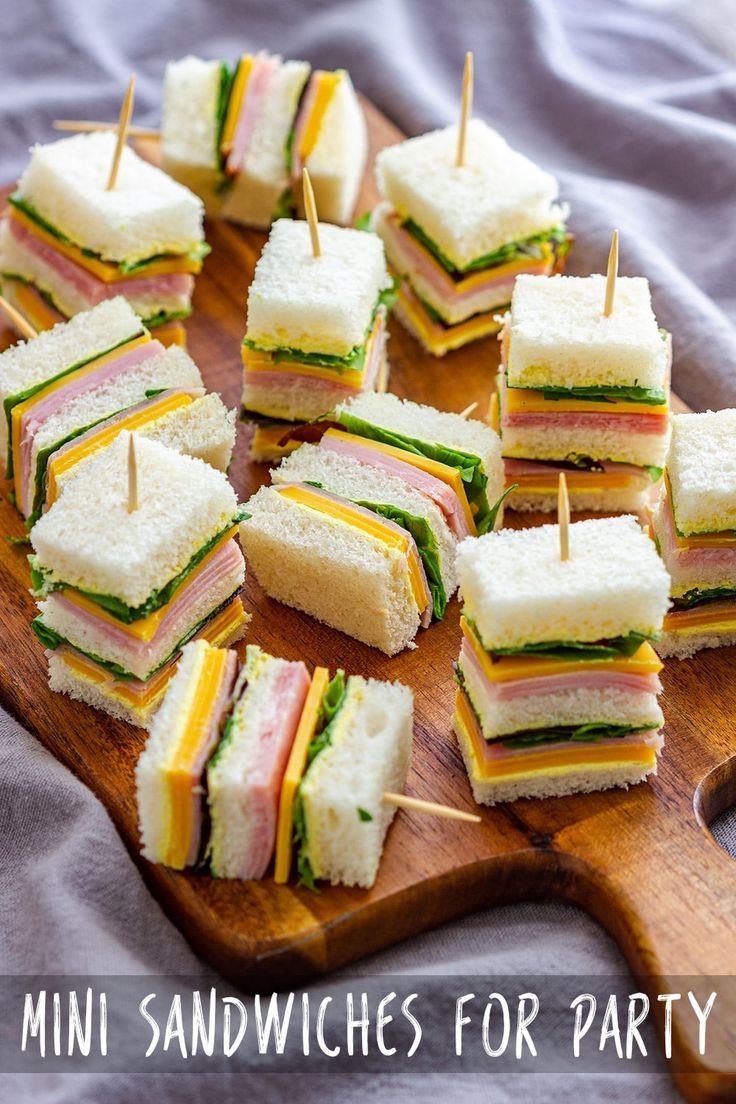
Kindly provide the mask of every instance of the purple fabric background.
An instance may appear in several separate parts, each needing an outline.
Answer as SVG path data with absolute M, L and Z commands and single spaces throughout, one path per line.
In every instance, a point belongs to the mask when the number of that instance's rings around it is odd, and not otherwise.
M 472 46 L 476 62 L 475 108 L 519 147 L 559 176 L 578 238 L 571 270 L 580 274 L 603 269 L 613 225 L 622 231 L 621 272 L 650 277 L 658 319 L 675 334 L 674 386 L 695 409 L 736 404 L 735 298 L 732 233 L 736 187 L 736 71 L 669 10 L 668 0 L 463 0 L 354 0 L 347 2 L 277 0 L 267 5 L 231 0 L 131 0 L 126 4 L 88 0 L 0 0 L 0 180 L 11 179 L 23 169 L 31 142 L 51 139 L 53 117 L 113 118 L 129 73 L 138 73 L 136 121 L 156 125 L 164 61 L 188 52 L 233 58 L 246 47 L 265 47 L 327 67 L 348 66 L 358 87 L 410 134 L 454 119 L 463 53 Z M 1 972 L 197 973 L 198 961 L 149 895 L 101 805 L 10 718 L 0 714 L 0 968 Z M 614 945 L 590 919 L 566 906 L 551 904 L 499 909 L 431 933 L 377 957 L 375 971 L 420 972 L 440 962 L 446 971 L 508 974 L 517 972 L 616 973 L 626 969 Z M 0 1098 L 15 1101 L 123 1103 L 156 1093 L 163 1103 L 242 1098 L 245 1093 L 276 1102 L 291 1088 L 286 1077 L 272 1075 L 249 1079 L 181 1077 L 156 1079 L 87 1077 L 3 1079 Z M 568 1100 L 572 1086 L 566 1078 L 448 1078 L 435 1075 L 418 1083 L 408 1078 L 311 1078 L 299 1084 L 302 1100 L 423 1099 Z M 588 1101 L 663 1102 L 679 1099 L 665 1076 L 580 1076 L 572 1089 Z M 734 831 L 726 820 L 719 831 L 733 851 Z M 706 19 L 709 0 L 701 0 L 700 19 Z

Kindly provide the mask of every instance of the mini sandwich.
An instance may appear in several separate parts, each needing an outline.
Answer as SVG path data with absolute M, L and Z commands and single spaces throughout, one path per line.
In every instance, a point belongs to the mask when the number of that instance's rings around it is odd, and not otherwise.
M 219 215 L 258 229 L 266 229 L 274 219 L 302 210 L 300 184 L 303 165 L 309 169 L 319 209 L 325 221 L 343 224 L 350 222 L 367 157 L 367 132 L 365 120 L 347 71 L 312 71 L 305 61 L 283 61 L 281 57 L 261 52 L 242 55 L 232 73 L 223 61 L 206 61 L 190 56 L 166 66 L 162 136 L 163 165 L 167 171 L 203 198 L 208 214 Z
M 242 515 L 226 476 L 198 460 L 178 453 L 155 441 L 135 436 L 134 448 L 137 477 L 137 502 L 130 499 L 130 434 L 124 431 L 107 447 L 90 458 L 32 530 L 32 582 L 40 611 L 32 626 L 47 652 L 51 688 L 144 727 L 160 702 L 184 643 L 201 635 L 212 644 L 224 644 L 241 636 L 246 620 L 239 594 L 244 578 L 244 560 L 235 538 Z
M 463 602 L 462 645 L 456 669 L 458 684 L 454 725 L 476 801 L 486 804 L 632 785 L 656 770 L 663 720 L 657 699 L 661 664 L 649 641 L 658 639 L 668 604 L 669 579 L 653 544 L 633 517 L 585 520 L 569 527 L 570 557 L 561 560 L 558 526 L 502 531 L 462 543 L 458 550 L 458 571 Z
M 305 664 L 272 658 L 253 645 L 247 647 L 247 658 L 236 684 L 237 654 L 198 641 L 187 645 L 136 769 L 138 803 L 143 854 L 151 860 L 180 870 L 204 857 L 205 839 L 202 829 L 204 808 L 208 808 L 210 831 L 206 849 L 213 874 L 220 877 L 261 878 L 273 858 L 281 784 L 310 683 Z
M 373 213 L 371 224 L 384 241 L 389 263 L 401 279 L 396 311 L 400 320 L 431 354 L 438 356 L 499 330 L 496 314 L 509 304 L 515 278 L 521 273 L 549 274 L 562 269 L 572 239 L 565 226 L 567 208 L 556 203 L 559 188 L 555 179 L 509 146 L 502 137 L 479 119 L 468 123 L 465 164 L 456 166 L 458 131 L 456 125 L 416 137 L 380 151 L 375 164 L 379 189 L 384 200 Z
M 578 511 L 639 512 L 645 507 L 664 466 L 669 436 L 669 387 L 671 348 L 669 334 L 659 329 L 652 309 L 648 280 L 640 277 L 617 277 L 612 314 L 603 316 L 607 278 L 596 275 L 585 277 L 518 277 L 501 338 L 501 366 L 491 411 L 491 423 L 500 430 L 508 486 L 517 484 L 507 503 L 512 509 L 549 511 L 555 509 L 559 471 L 566 471 L 571 508 Z
M 663 636 L 658 646 L 659 655 L 686 658 L 703 648 L 736 644 L 736 409 L 673 415 L 671 439 L 662 494 L 654 512 L 653 529 L 659 550 L 671 578 L 672 608 L 665 618 Z
M 347 398 L 385 385 L 387 375 L 386 352 L 386 314 L 394 296 L 381 242 L 375 235 L 347 228 L 320 225 L 321 256 L 314 257 L 307 222 L 282 219 L 274 224 L 249 289 L 247 331 L 241 348 L 244 367 L 243 399 L 244 417 L 256 421 L 251 450 L 255 460 L 277 460 L 289 449 L 279 443 L 298 424 L 319 417 Z
M 396 808 L 383 795 L 404 790 L 411 757 L 413 704 L 411 692 L 404 686 L 337 674 L 331 682 L 327 669 L 317 668 L 311 681 L 303 663 L 275 659 L 254 646 L 247 647 L 246 660 L 235 684 L 236 654 L 198 642 L 186 646 L 136 769 L 138 809 L 143 855 L 177 869 L 206 862 L 214 876 L 247 879 L 262 878 L 274 860 L 274 880 L 283 884 L 290 876 L 295 852 L 300 883 L 315 889 L 316 879 L 368 887 L 375 881 L 385 837 Z
M 124 147 L 115 188 L 106 189 L 116 141 L 114 133 L 102 132 L 78 135 L 32 149 L 30 162 L 9 202 L 9 209 L 0 234 L 0 277 L 5 295 L 15 301 L 31 322 L 44 329 L 42 306 L 34 313 L 33 298 L 51 306 L 55 314 L 45 320 L 52 325 L 57 314 L 68 318 L 103 301 L 123 294 L 149 327 L 171 323 L 190 314 L 194 279 L 208 250 L 203 238 L 203 209 L 200 199 L 158 169 L 138 157 L 130 148 Z
M 15 503 L 31 528 L 46 503 L 53 501 L 57 493 L 57 475 L 70 473 L 76 462 L 112 440 L 123 428 L 141 430 L 188 451 L 228 463 L 234 440 L 234 422 L 216 395 L 204 401 L 201 374 L 184 349 L 164 347 L 150 335 L 124 299 L 118 297 L 77 316 L 78 323 L 62 323 L 24 345 L 13 346 L 0 355 L 0 387 L 5 407 L 5 432 L 8 437 L 6 476 L 14 480 Z M 80 337 L 80 344 L 70 349 L 69 328 Z M 121 335 L 127 335 L 112 348 L 105 347 Z M 102 355 L 87 355 L 96 346 Z M 204 439 L 209 432 L 214 436 L 211 444 Z

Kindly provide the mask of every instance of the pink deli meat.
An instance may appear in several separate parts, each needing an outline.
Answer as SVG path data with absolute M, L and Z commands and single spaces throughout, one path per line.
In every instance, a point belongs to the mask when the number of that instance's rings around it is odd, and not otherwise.
M 241 169 L 252 139 L 258 117 L 261 111 L 265 97 L 274 74 L 278 68 L 279 60 L 261 52 L 255 56 L 242 102 L 233 137 L 232 147 L 227 159 L 226 167 L 228 175 L 235 176 Z
M 663 531 L 660 535 L 663 555 L 672 567 L 673 571 L 677 568 L 684 569 L 721 570 L 725 573 L 736 572 L 736 546 L 726 547 L 699 547 L 687 548 L 677 545 L 669 493 L 665 498 L 662 511 Z

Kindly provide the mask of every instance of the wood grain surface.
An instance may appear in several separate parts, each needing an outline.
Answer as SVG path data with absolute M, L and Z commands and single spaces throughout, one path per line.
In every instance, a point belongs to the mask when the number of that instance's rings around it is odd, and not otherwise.
M 736 795 L 735 648 L 704 652 L 688 662 L 669 661 L 663 674 L 666 743 L 658 775 L 649 785 L 576 797 L 520 802 L 482 812 L 479 826 L 399 812 L 391 829 L 377 882 L 370 891 L 328 887 L 319 892 L 262 882 L 222 882 L 201 873 L 175 873 L 139 857 L 133 771 L 145 734 L 47 690 L 44 654 L 28 625 L 34 613 L 24 547 L 0 542 L 4 628 L 0 636 L 0 701 L 101 798 L 154 894 L 197 952 L 229 979 L 246 988 L 292 986 L 438 924 L 482 907 L 527 899 L 560 898 L 585 908 L 614 936 L 643 986 L 680 991 L 682 976 L 735 974 L 736 865 L 713 841 L 708 825 Z M 248 638 L 275 655 L 385 679 L 400 679 L 414 690 L 416 705 L 415 752 L 408 793 L 471 810 L 475 808 L 450 722 L 453 708 L 453 663 L 460 646 L 458 602 L 451 601 L 445 620 L 419 633 L 417 648 L 392 659 L 265 597 L 251 575 L 246 582 L 245 603 L 252 616 Z M 237 407 L 241 382 L 239 346 L 244 331 L 247 288 L 265 236 L 222 223 L 210 223 L 206 234 L 213 248 L 195 289 L 193 318 L 188 323 L 189 347 L 208 385 Z M 497 342 L 488 339 L 438 361 L 426 356 L 397 323 L 391 323 L 391 388 L 401 395 L 457 412 L 476 399 L 485 413 L 497 365 Z M 690 1072 L 675 1075 L 689 1101 L 736 1100 L 736 1058 L 729 1020 L 720 1009 L 721 1035 L 709 1037 L 707 1058 L 698 1058 L 694 1018 L 684 998 L 674 1008 L 675 1045 Z M 247 462 L 247 430 L 241 424 L 231 478 L 244 501 L 267 477 L 267 469 Z M 373 151 L 402 136 L 367 103 Z M 22 521 L 3 497 L 0 520 L 3 534 L 22 535 Z M 375 202 L 375 188 L 369 175 L 361 197 L 361 212 Z

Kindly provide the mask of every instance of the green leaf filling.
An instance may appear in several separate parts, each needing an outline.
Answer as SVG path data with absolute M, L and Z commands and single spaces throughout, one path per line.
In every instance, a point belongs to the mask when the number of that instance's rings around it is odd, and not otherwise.
M 535 643 L 517 647 L 493 649 L 490 654 L 494 656 L 515 655 L 541 655 L 547 658 L 565 661 L 576 660 L 594 660 L 612 658 L 619 656 L 632 657 L 644 642 L 651 639 L 659 639 L 656 635 L 647 636 L 638 632 L 632 632 L 627 635 L 591 643 L 572 641 L 558 641 Z
M 650 405 L 660 405 L 667 402 L 667 395 L 663 390 L 651 389 L 635 385 L 625 386 L 590 386 L 569 388 L 553 386 L 521 385 L 516 383 L 509 385 L 507 376 L 507 385 L 516 390 L 532 390 L 544 395 L 546 399 L 553 401 L 564 401 L 572 398 L 581 401 L 616 403 L 622 401 L 630 401 Z
M 368 509 L 375 513 L 396 523 L 409 532 L 415 541 L 424 569 L 433 604 L 433 614 L 436 620 L 443 619 L 447 604 L 447 598 L 441 572 L 439 550 L 435 536 L 426 518 L 411 514 L 400 508 L 390 504 L 379 504 L 355 499 L 356 504 Z
M 541 259 L 542 252 L 539 246 L 544 243 L 556 244 L 558 256 L 564 256 L 569 249 L 571 240 L 566 227 L 562 225 L 535 235 L 509 243 L 490 253 L 476 259 L 459 269 L 414 220 L 408 218 L 402 224 L 403 228 L 413 235 L 417 240 L 429 250 L 436 259 L 450 274 L 460 276 L 474 270 L 487 268 L 505 263 L 513 259 L 527 257 Z
M 113 595 L 100 594 L 78 588 L 73 588 L 124 623 L 129 624 L 147 616 L 169 602 L 181 585 L 202 561 L 209 552 L 230 529 L 250 516 L 242 507 L 227 524 L 204 544 L 192 557 L 184 569 L 163 587 L 153 592 L 146 601 L 137 607 L 131 607 L 119 598 Z M 31 567 L 31 584 L 36 598 L 55 591 L 68 589 L 68 583 L 51 580 L 46 570 L 38 564 L 38 556 L 32 554 L 28 559 Z
M 636 733 L 652 731 L 652 725 L 621 725 L 592 722 L 576 726 L 555 726 L 547 728 L 516 733 L 509 737 L 503 737 L 499 742 L 510 748 L 526 748 L 534 746 L 571 741 L 589 743 L 596 743 L 606 739 L 622 738 Z
M 686 610 L 702 604 L 736 598 L 736 587 L 723 586 L 712 588 L 695 588 L 673 599 L 673 610 Z

